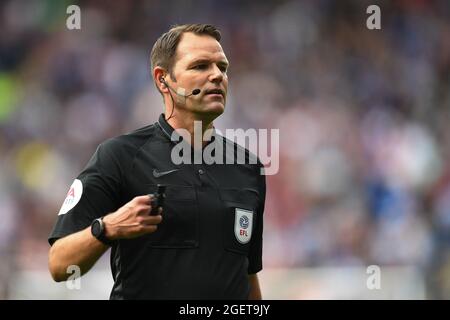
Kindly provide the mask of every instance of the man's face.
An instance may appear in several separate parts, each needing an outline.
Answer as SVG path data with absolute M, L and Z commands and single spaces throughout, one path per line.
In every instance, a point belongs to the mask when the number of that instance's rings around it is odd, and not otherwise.
M 225 107 L 228 84 L 227 72 L 228 62 L 226 57 L 219 42 L 212 37 L 207 35 L 197 35 L 193 33 L 184 33 L 179 43 L 177 48 L 173 70 L 173 74 L 177 80 L 176 87 L 186 89 L 186 95 L 192 93 L 193 90 L 198 88 L 202 91 L 197 95 L 186 98 L 184 103 L 178 107 L 201 116 L 209 115 L 214 118 L 223 113 Z

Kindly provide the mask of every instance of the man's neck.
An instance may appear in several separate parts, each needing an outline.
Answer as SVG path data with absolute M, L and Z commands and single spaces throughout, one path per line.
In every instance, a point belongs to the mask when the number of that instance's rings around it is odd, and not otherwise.
M 168 124 L 173 128 L 187 141 L 193 146 L 197 146 L 201 145 L 202 147 L 206 145 L 210 139 L 211 130 L 205 135 L 205 133 L 208 129 L 213 129 L 213 121 L 209 120 L 201 119 L 192 114 L 188 113 L 182 115 L 177 113 L 167 120 Z M 189 134 L 187 136 L 185 132 L 182 131 L 186 130 Z M 183 130 L 178 130 L 180 129 L 185 129 Z

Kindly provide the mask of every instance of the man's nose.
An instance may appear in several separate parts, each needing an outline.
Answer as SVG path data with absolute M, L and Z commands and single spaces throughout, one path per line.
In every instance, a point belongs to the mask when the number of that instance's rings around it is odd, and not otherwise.
M 218 66 L 214 66 L 209 80 L 212 82 L 218 83 L 222 82 L 223 78 L 223 73 L 219 68 Z

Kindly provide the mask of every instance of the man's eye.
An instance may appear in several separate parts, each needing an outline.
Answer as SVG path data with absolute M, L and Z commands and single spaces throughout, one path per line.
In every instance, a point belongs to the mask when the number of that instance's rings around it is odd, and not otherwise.
M 205 64 L 201 64 L 194 66 L 193 69 L 202 70 L 206 69 L 207 67 L 207 65 Z

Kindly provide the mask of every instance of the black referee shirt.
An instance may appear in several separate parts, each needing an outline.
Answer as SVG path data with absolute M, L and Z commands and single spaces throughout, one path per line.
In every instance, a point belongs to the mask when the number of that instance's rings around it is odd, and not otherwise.
M 188 164 L 184 163 L 176 165 L 171 161 L 171 152 L 178 142 L 170 140 L 172 134 L 177 135 L 162 114 L 156 123 L 127 134 L 110 139 L 101 144 L 84 169 L 74 182 L 59 213 L 55 226 L 49 237 L 50 245 L 57 239 L 84 229 L 95 219 L 115 211 L 136 196 L 155 192 L 157 183 L 167 185 L 162 222 L 156 232 L 129 240 L 121 239 L 112 247 L 110 259 L 114 283 L 110 299 L 247 299 L 249 292 L 248 274 L 254 274 L 262 269 L 262 238 L 265 195 L 265 176 L 261 174 L 262 164 L 249 164 L 250 153 L 245 149 L 245 164 Z M 217 134 L 213 134 L 212 143 L 222 144 L 224 161 L 236 160 L 240 147 L 235 143 Z

